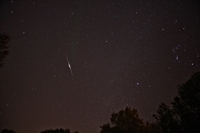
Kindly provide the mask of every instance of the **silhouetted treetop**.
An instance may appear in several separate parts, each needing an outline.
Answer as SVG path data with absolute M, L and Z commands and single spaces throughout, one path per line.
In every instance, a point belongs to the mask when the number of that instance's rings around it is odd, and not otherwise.
M 152 123 L 144 123 L 142 119 L 139 118 L 139 115 L 136 109 L 127 108 L 124 110 L 122 110 L 117 113 L 113 113 L 111 116 L 110 121 L 111 119 L 111 124 L 109 123 L 105 124 L 99 128 L 101 128 L 101 133 L 151 133 L 153 127 Z M 148 129 L 147 127 L 148 125 Z
M 178 96 L 174 98 L 173 102 L 171 102 L 172 106 L 171 108 L 165 104 L 163 103 L 160 105 L 156 115 L 153 116 L 157 119 L 158 127 L 158 131 L 164 133 L 188 133 L 190 132 L 195 133 L 199 133 L 200 131 L 200 72 L 196 72 L 196 73 L 192 75 L 190 79 L 185 83 L 181 85 L 179 85 L 178 90 Z
M 3 133 L 15 133 L 15 131 L 7 129 L 4 129 L 0 132 Z
M 9 54 L 8 49 L 8 44 L 6 44 L 10 41 L 10 37 L 8 35 L 4 34 L 0 34 L 0 67 L 4 66 L 3 65 L 3 60 L 5 57 L 5 56 Z
M 40 132 L 42 133 L 70 133 L 70 129 L 65 129 L 59 128 L 61 129 L 51 129 Z M 78 133 L 76 130 L 75 133 Z

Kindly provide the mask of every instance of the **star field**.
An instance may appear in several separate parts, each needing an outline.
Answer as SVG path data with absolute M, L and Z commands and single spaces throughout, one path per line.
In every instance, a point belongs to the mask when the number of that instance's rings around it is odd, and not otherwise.
M 200 71 L 200 11 L 199 2 L 186 0 L 163 1 L 151 0 L 130 0 L 122 1 L 107 0 L 103 1 L 53 0 L 44 1 L 34 0 L 5 0 L 0 2 L 0 32 L 9 34 L 11 38 L 9 50 L 10 54 L 5 58 L 4 66 L 0 70 L 0 129 L 8 128 L 14 130 L 18 133 L 30 132 L 31 133 L 38 133 L 43 130 L 63 127 L 82 133 L 98 133 L 100 125 L 108 123 L 111 113 L 121 110 L 128 106 L 137 109 L 142 119 L 146 120 L 153 121 L 152 115 L 158 109 L 158 105 L 162 102 L 169 103 L 177 94 L 177 85 L 185 82 L 195 72 Z

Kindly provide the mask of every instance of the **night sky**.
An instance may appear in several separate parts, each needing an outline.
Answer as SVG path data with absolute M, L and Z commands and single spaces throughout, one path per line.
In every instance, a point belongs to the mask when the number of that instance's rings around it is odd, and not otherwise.
M 91 0 L 80 1 L 75 0 L 1 0 L 0 5 L 0 33 L 6 33 L 10 35 L 12 39 L 9 43 L 9 50 L 10 54 L 4 59 L 4 66 L 0 70 L 0 130 L 6 128 L 15 130 L 18 133 L 38 133 L 46 129 L 65 128 L 69 128 L 72 132 L 77 131 L 80 133 L 99 133 L 100 129 L 99 127 L 109 122 L 110 117 L 112 112 L 117 112 L 128 107 L 137 109 L 141 118 L 145 120 L 153 121 L 152 113 L 156 113 L 158 107 L 161 102 L 169 103 L 177 94 L 177 86 L 187 81 L 192 74 L 200 70 L 200 9 L 199 2 L 192 0 Z

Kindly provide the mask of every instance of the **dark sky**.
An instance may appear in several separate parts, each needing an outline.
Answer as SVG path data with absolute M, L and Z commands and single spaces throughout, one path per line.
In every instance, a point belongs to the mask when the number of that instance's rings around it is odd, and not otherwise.
M 169 103 L 177 93 L 177 85 L 185 82 L 195 72 L 200 70 L 200 8 L 199 3 L 191 0 L 98 0 L 86 0 L 84 1 L 72 0 L 1 0 L 0 5 L 0 33 L 7 33 L 12 37 L 9 49 L 10 54 L 5 59 L 5 65 L 0 70 L 0 129 L 8 128 L 14 130 L 18 133 L 38 133 L 43 130 L 48 129 L 61 128 L 70 128 L 72 132 L 77 130 L 81 133 L 99 133 L 99 127 L 108 122 L 112 112 L 117 112 L 128 106 L 137 109 L 141 118 L 145 120 L 154 120 L 151 115 L 158 109 L 158 105 L 162 102 Z

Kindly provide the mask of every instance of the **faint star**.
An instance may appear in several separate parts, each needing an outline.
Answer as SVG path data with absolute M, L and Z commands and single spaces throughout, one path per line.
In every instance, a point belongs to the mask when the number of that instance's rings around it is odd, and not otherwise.
M 176 60 L 180 59 L 179 58 L 177 54 L 176 56 Z

